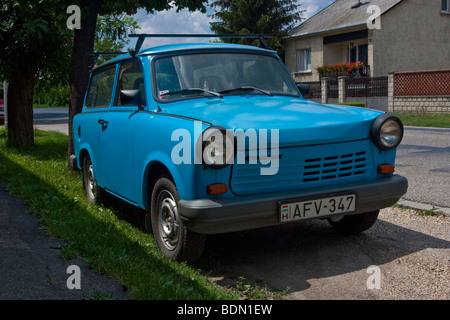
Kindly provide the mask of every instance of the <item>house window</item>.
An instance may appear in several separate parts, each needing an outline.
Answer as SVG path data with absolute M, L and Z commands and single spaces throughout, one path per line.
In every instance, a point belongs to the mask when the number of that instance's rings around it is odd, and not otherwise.
M 450 0 L 442 0 L 441 11 L 442 12 L 446 13 L 450 13 Z
M 297 72 L 311 72 L 311 49 L 303 49 L 297 51 Z
M 353 46 L 349 46 L 349 62 L 357 62 L 359 61 L 364 62 L 367 66 L 368 62 L 368 44 L 362 44 L 364 45 Z

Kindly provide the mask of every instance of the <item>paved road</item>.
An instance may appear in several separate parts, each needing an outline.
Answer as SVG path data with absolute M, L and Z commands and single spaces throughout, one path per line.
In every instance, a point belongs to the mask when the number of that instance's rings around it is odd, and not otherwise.
M 34 124 L 37 129 L 43 130 L 60 132 L 64 134 L 68 134 L 68 108 L 34 108 Z
M 118 282 L 108 277 L 93 272 L 85 261 L 80 258 L 70 261 L 62 260 L 59 256 L 59 252 L 64 241 L 46 235 L 36 216 L 28 213 L 28 208 L 22 200 L 10 196 L 8 192 L 4 190 L 5 184 L 0 180 L 0 300 L 69 300 L 92 299 L 100 294 L 103 298 L 120 299 L 127 299 L 127 294 Z M 78 284 L 70 278 L 75 273 L 67 269 L 74 264 L 80 268 L 80 288 L 72 287 L 70 284 Z M 72 290 L 67 286 L 68 279 Z
M 450 129 L 428 128 L 406 127 L 404 139 L 398 150 L 397 155 L 396 173 L 407 177 L 409 182 L 409 188 L 407 193 L 403 199 L 450 208 Z

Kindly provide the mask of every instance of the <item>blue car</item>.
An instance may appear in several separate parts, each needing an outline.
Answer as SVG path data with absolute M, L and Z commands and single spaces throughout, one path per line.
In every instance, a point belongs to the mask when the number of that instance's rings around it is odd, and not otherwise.
M 195 261 L 201 257 L 207 234 L 226 233 L 314 219 L 327 219 L 339 232 L 358 233 L 371 227 L 377 219 L 379 210 L 394 204 L 407 192 L 407 179 L 394 173 L 396 150 L 403 137 L 403 125 L 399 119 L 389 114 L 370 109 L 320 104 L 304 99 L 283 63 L 274 51 L 250 46 L 211 43 L 167 45 L 120 56 L 92 69 L 83 109 L 73 120 L 74 163 L 83 172 L 83 182 L 89 202 L 100 202 L 109 194 L 147 211 L 146 224 L 163 254 L 172 260 Z

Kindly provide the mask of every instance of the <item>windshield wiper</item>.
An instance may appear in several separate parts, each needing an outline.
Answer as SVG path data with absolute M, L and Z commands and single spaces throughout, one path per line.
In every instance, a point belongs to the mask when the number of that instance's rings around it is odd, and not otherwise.
M 222 91 L 218 92 L 221 93 L 227 93 L 235 91 L 247 90 L 251 90 L 258 91 L 270 96 L 273 96 L 273 93 L 270 92 L 253 86 L 242 86 L 240 87 L 239 87 Z
M 196 92 L 202 92 L 207 93 L 214 96 L 221 98 L 223 97 L 222 94 L 212 91 L 206 89 L 198 88 L 189 88 L 185 89 L 182 89 L 182 90 L 164 93 L 161 97 L 173 95 L 171 94 L 186 94 Z

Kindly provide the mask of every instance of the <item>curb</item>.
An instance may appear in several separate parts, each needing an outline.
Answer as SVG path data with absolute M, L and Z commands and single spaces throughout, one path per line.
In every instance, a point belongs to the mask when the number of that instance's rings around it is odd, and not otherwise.
M 412 201 L 404 199 L 400 199 L 397 204 L 404 206 L 409 207 L 413 209 L 420 210 L 433 210 L 440 211 L 444 212 L 446 216 L 450 216 L 450 208 L 437 206 L 434 205 L 417 202 Z

